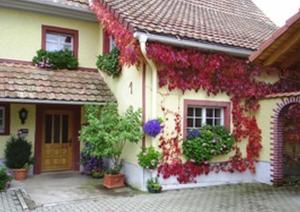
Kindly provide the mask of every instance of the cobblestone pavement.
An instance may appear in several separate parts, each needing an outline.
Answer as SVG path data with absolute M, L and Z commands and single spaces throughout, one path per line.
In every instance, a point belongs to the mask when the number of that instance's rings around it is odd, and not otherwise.
M 13 190 L 9 190 L 11 191 L 4 192 L 0 192 L 0 212 L 15 212 L 22 211 L 22 208 L 15 191 Z
M 158 194 L 143 194 L 130 197 L 105 197 L 103 198 L 66 202 L 56 204 L 46 205 L 36 208 L 34 212 L 46 212 L 50 211 L 61 212 L 69 211 L 74 212 L 103 212 L 128 212 L 136 211 L 141 212 L 145 211 L 182 212 L 203 212 L 257 212 L 300 212 L 300 186 L 273 187 L 268 185 L 256 184 L 243 184 L 241 185 L 233 185 L 219 186 L 204 188 L 191 189 L 176 191 L 169 191 Z M 18 210 L 9 210 L 13 212 Z

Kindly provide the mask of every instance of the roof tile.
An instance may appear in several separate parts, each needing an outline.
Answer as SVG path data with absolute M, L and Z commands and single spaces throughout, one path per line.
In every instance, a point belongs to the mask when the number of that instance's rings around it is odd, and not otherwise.
M 119 17 L 122 17 L 133 28 L 137 31 L 146 31 L 151 33 L 172 36 L 178 36 L 185 39 L 189 39 L 239 47 L 251 49 L 256 49 L 261 42 L 268 38 L 277 27 L 265 16 L 251 0 L 161 0 L 99 0 L 103 3 Z
M 91 102 L 99 102 L 114 101 L 115 99 L 112 93 L 103 80 L 101 76 L 97 71 L 67 70 L 59 70 L 55 71 L 42 69 L 29 65 L 0 62 L 0 98 L 23 98 L 27 99 L 50 100 L 68 101 Z

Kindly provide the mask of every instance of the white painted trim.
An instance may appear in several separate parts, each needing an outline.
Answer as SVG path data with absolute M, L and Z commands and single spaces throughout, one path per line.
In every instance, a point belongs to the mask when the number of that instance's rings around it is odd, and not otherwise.
M 4 7 L 9 8 L 18 9 L 37 12 L 42 13 L 59 16 L 62 16 L 70 18 L 93 22 L 97 22 L 97 20 L 95 14 L 88 8 L 86 8 L 62 4 L 53 0 L 44 0 L 43 2 L 39 0 L 0 0 L 0 7 Z
M 49 100 L 45 100 L 27 99 L 21 99 L 15 98 L 17 99 L 7 98 L 0 98 L 0 102 L 20 103 L 33 103 L 50 104 L 57 104 L 74 105 L 103 105 L 106 103 L 104 102 L 89 102 L 71 101 Z
M 181 47 L 184 47 L 197 48 L 201 50 L 208 51 L 219 52 L 223 52 L 231 55 L 248 58 L 248 56 L 255 50 L 249 50 L 244 48 L 234 47 L 227 46 L 214 44 L 206 43 L 184 39 L 174 38 L 169 36 L 165 36 L 148 33 L 140 32 L 139 31 L 134 33 L 134 37 L 140 40 L 141 43 L 141 38 L 151 41 L 155 41 L 159 42 L 173 45 Z

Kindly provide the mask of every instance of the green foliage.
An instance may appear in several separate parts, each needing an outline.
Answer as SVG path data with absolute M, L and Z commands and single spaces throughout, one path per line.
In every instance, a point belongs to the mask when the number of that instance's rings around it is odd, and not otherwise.
M 118 112 L 117 105 L 114 103 L 109 103 L 103 107 L 90 105 L 85 107 L 85 117 L 87 121 L 87 125 L 82 127 L 80 134 L 80 139 L 86 143 L 89 148 L 82 150 L 86 153 L 92 156 L 99 157 L 112 157 L 114 164 L 113 169 L 120 171 L 121 166 L 121 157 L 122 151 L 126 142 L 137 143 L 141 140 L 142 136 L 142 131 L 141 110 L 134 111 L 132 107 L 130 107 L 126 110 L 125 114 L 120 115 Z
M 159 183 L 157 178 L 152 178 L 148 180 L 147 183 L 147 188 L 150 193 L 157 193 L 161 192 L 162 188 L 160 184 Z
M 116 48 L 114 48 L 108 53 L 101 55 L 99 55 L 97 59 L 96 66 L 102 71 L 106 73 L 110 76 L 117 77 L 121 72 L 121 67 L 119 64 L 119 55 L 120 53 L 118 49 Z
M 8 168 L 17 169 L 22 168 L 24 168 L 33 161 L 31 159 L 32 149 L 31 151 L 32 145 L 25 138 L 12 136 L 6 144 L 5 153 L 5 163 Z
M 11 181 L 12 178 L 7 174 L 7 172 L 6 168 L 2 167 L 0 167 L 0 191 L 5 190 L 6 187 L 8 182 Z
M 34 64 L 42 68 L 57 69 L 66 69 L 73 70 L 78 68 L 78 62 L 77 58 L 74 57 L 72 52 L 71 51 L 66 49 L 64 50 L 52 52 L 47 51 L 45 50 L 41 49 L 37 51 L 37 55 L 32 60 Z
M 219 126 L 211 126 L 207 125 L 200 129 L 200 136 L 195 138 L 189 139 L 183 142 L 183 153 L 188 160 L 196 161 L 196 163 L 200 163 L 211 160 L 215 156 L 224 154 L 228 153 L 231 149 L 234 143 L 234 138 L 226 128 Z
M 142 148 L 142 150 L 138 155 L 138 159 L 139 165 L 140 165 L 144 168 L 150 169 L 154 169 L 158 166 L 161 156 L 160 152 L 156 151 L 153 147 L 148 147 L 150 148 Z

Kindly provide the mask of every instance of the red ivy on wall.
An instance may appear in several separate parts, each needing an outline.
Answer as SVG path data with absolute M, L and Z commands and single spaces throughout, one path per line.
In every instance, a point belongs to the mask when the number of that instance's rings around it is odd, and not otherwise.
M 137 64 L 142 57 L 141 56 L 139 45 L 137 40 L 133 37 L 133 33 L 129 32 L 114 16 L 114 15 L 105 8 L 99 1 L 100 0 L 93 0 L 93 2 L 91 6 L 91 8 L 94 12 L 95 13 L 97 18 L 102 24 L 107 33 L 112 36 L 115 39 L 116 45 L 120 51 L 120 63 L 123 65 L 127 64 L 128 65 L 132 65 Z
M 175 128 L 173 133 L 167 134 L 162 133 L 160 140 L 160 147 L 162 150 L 164 162 L 159 168 L 159 172 L 165 178 L 175 175 L 180 183 L 186 183 L 194 181 L 195 177 L 201 174 L 207 174 L 212 171 L 217 172 L 221 171 L 228 172 L 243 172 L 249 169 L 250 171 L 255 172 L 255 161 L 259 158 L 259 154 L 262 147 L 261 142 L 261 131 L 259 128 L 254 114 L 259 108 L 258 100 L 263 97 L 271 93 L 283 92 L 299 90 L 299 85 L 290 81 L 281 80 L 274 84 L 254 80 L 264 72 L 268 72 L 275 71 L 279 73 L 277 69 L 264 70 L 260 67 L 248 63 L 244 60 L 223 54 L 217 53 L 205 53 L 190 49 L 181 49 L 156 43 L 150 43 L 147 47 L 147 54 L 149 58 L 156 62 L 158 66 L 159 87 L 168 86 L 168 90 L 180 89 L 184 92 L 187 90 L 206 90 L 208 95 L 215 95 L 219 93 L 225 93 L 232 97 L 233 134 L 238 144 L 243 139 L 248 139 L 247 150 L 247 156 L 243 157 L 237 144 L 234 146 L 235 154 L 228 162 L 213 164 L 206 163 L 198 165 L 188 160 L 185 164 L 181 160 L 181 154 L 180 143 L 182 140 L 181 118 L 179 114 L 174 113 Z M 120 60 L 121 64 L 128 64 L 132 65 L 138 63 L 142 57 L 138 42 L 128 30 L 98 1 L 93 1 L 92 9 L 103 26 L 106 31 L 115 38 L 116 44 L 120 51 Z M 162 109 L 165 115 L 172 112 L 163 107 Z M 298 72 L 286 72 L 284 74 L 295 74 Z M 300 75 L 296 76 L 300 79 Z
M 207 162 L 203 164 L 195 164 L 189 160 L 184 164 L 181 160 L 165 161 L 159 168 L 159 173 L 165 178 L 175 175 L 180 183 L 186 183 L 194 181 L 195 177 L 201 174 L 207 174 L 212 171 L 217 172 L 221 171 L 226 172 L 243 172 L 249 169 L 253 174 L 255 171 L 255 161 L 259 158 L 259 154 L 262 147 L 261 143 L 262 137 L 255 117 L 255 113 L 259 108 L 258 100 L 263 97 L 271 93 L 291 91 L 299 89 L 299 85 L 288 83 L 284 79 L 274 84 L 257 81 L 255 78 L 261 75 L 263 71 L 260 67 L 249 64 L 245 60 L 218 53 L 205 53 L 190 49 L 180 49 L 156 43 L 150 43 L 147 47 L 147 51 L 148 57 L 156 62 L 158 66 L 159 83 L 160 87 L 167 86 L 170 91 L 176 89 L 181 89 L 183 92 L 187 90 L 193 90 L 197 91 L 201 89 L 206 90 L 208 95 L 215 95 L 219 93 L 225 93 L 231 97 L 232 105 L 233 127 L 234 125 L 233 134 L 237 142 L 234 147 L 235 153 L 233 157 L 229 161 L 212 165 Z M 248 139 L 246 150 L 247 156 L 243 157 L 237 145 L 243 139 Z M 160 139 L 161 148 L 164 150 L 166 145 L 169 147 L 173 140 L 162 135 Z M 181 132 L 180 127 L 172 133 L 178 136 Z M 181 152 L 177 151 L 176 159 L 181 157 Z M 169 152 L 162 151 L 164 155 L 168 155 Z M 179 118 L 175 118 L 176 127 Z M 275 69 L 266 71 L 279 71 Z M 178 140 L 175 145 L 178 146 Z

